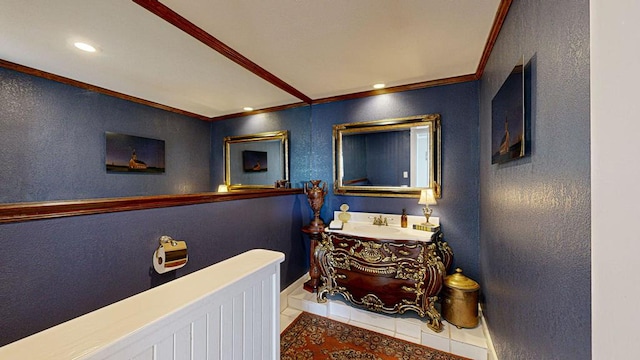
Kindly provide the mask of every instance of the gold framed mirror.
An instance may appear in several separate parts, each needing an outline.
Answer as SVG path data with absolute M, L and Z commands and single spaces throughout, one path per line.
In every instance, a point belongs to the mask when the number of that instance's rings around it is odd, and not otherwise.
M 289 181 L 288 136 L 288 130 L 277 131 L 237 136 L 229 136 L 224 138 L 225 156 L 225 184 L 230 190 L 247 189 L 274 188 L 276 182 L 285 183 Z
M 441 123 L 440 113 L 399 118 L 341 124 L 333 125 L 333 143 L 334 193 L 341 195 L 396 197 L 418 197 L 423 189 L 432 188 L 437 198 L 441 197 Z

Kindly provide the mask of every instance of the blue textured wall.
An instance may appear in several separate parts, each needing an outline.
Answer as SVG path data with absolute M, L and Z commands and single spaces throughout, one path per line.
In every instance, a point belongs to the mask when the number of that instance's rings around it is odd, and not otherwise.
M 589 81 L 589 2 L 582 1 L 514 1 L 487 65 L 480 87 L 480 258 L 485 314 L 499 359 L 589 359 L 591 355 L 590 234 L 590 126 Z M 532 58 L 532 157 L 501 165 L 491 165 L 491 100 L 521 55 L 527 60 Z
M 352 135 L 347 137 L 343 137 L 342 144 L 343 152 L 351 155 L 343 157 L 343 181 L 353 180 L 357 179 L 368 178 L 366 163 L 367 165 L 367 156 L 366 135 Z
M 411 142 L 410 131 L 396 131 L 387 133 L 371 134 L 367 135 L 367 152 L 368 156 L 366 159 L 367 173 L 369 180 L 373 186 L 395 186 L 410 185 L 411 171 L 410 170 L 411 162 L 410 151 Z M 405 170 L 408 174 L 407 178 L 401 177 Z
M 287 258 L 281 267 L 281 284 L 283 288 L 307 272 L 307 251 L 299 229 L 307 219 L 307 202 L 303 195 L 285 196 L 166 208 L 83 216 L 0 225 L 0 273 L 4 277 L 0 284 L 0 346 L 153 287 L 251 249 L 260 248 L 282 251 Z M 152 270 L 152 256 L 162 234 L 187 241 L 190 261 L 181 269 L 161 275 Z
M 479 275 L 478 252 L 478 204 L 479 198 L 478 189 L 478 82 L 468 82 L 459 84 L 422 89 L 312 106 L 311 178 L 326 181 L 330 190 L 333 186 L 332 153 L 332 125 L 336 124 L 435 113 L 440 113 L 442 117 L 442 182 L 443 196 L 434 207 L 434 216 L 440 216 L 445 237 L 455 253 L 454 266 L 461 266 L 467 275 L 477 279 Z M 395 213 L 399 215 L 404 207 L 411 215 L 422 215 L 421 208 L 416 199 L 345 196 L 335 196 L 330 192 L 325 201 L 321 216 L 326 221 L 331 219 L 335 210 L 343 203 L 349 204 L 351 211 Z
M 0 189 L 0 203 L 144 195 L 177 194 L 209 191 L 209 124 L 191 118 L 6 69 L 0 67 L 0 153 L 1 174 Z M 121 174 L 105 173 L 105 135 L 107 131 L 165 140 L 166 172 L 162 174 Z
M 329 189 L 333 188 L 332 135 L 332 125 L 336 124 L 435 113 L 442 114 L 443 178 L 443 196 L 434 207 L 434 216 L 440 216 L 445 236 L 455 253 L 454 265 L 462 267 L 470 277 L 479 278 L 478 251 L 478 110 L 478 82 L 465 83 L 330 103 L 272 113 L 262 114 L 216 122 L 212 123 L 212 162 L 211 177 L 213 184 L 222 183 L 224 177 L 223 140 L 224 136 L 241 135 L 286 129 L 290 130 L 291 148 L 291 177 L 293 186 L 300 187 L 310 179 L 320 179 L 326 182 Z M 408 214 L 421 215 L 421 206 L 417 204 L 417 199 L 346 196 L 334 196 L 331 189 L 326 197 L 321 216 L 327 223 L 342 203 L 348 203 L 353 211 L 399 213 L 406 207 Z M 312 215 L 307 205 L 304 221 L 308 221 Z
M 45 220 L 0 225 L 0 273 L 4 277 L 0 284 L 0 346 L 199 269 L 253 248 L 264 248 L 285 252 L 286 258 L 281 268 L 281 287 L 289 285 L 308 270 L 308 249 L 300 230 L 309 217 L 305 195 L 285 196 Z M 0 69 L 0 170 L 0 197 L 5 201 L 40 200 L 200 191 L 209 190 L 210 133 L 211 124 L 160 110 L 4 69 Z M 104 169 L 104 131 L 114 131 L 166 140 L 167 173 L 161 176 L 136 174 L 119 175 L 107 174 Z M 187 266 L 175 272 L 159 275 L 151 269 L 151 257 L 162 234 L 187 241 L 190 257 Z M 278 125 L 278 129 L 291 127 L 297 135 L 296 125 L 308 132 L 308 115 L 297 123 Z M 296 109 L 279 114 L 285 119 L 305 111 Z M 304 144 L 310 142 L 300 139 L 293 149 L 304 153 Z M 296 159 L 309 159 L 303 154 Z

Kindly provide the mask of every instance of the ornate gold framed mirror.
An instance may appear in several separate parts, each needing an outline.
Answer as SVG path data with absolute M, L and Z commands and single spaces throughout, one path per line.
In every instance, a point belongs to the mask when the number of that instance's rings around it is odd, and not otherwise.
M 342 195 L 399 197 L 418 197 L 423 189 L 432 188 L 437 198 L 441 198 L 441 119 L 439 114 L 430 114 L 399 118 L 333 125 L 333 143 L 334 193 Z
M 230 190 L 247 189 L 274 188 L 277 181 L 289 182 L 288 135 L 287 130 L 237 136 L 224 137 L 225 157 L 225 183 Z

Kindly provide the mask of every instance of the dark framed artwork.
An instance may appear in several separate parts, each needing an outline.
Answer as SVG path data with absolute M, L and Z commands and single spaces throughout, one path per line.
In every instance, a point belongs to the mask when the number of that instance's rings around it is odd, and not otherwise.
M 528 155 L 528 132 L 526 120 L 525 93 L 526 84 L 525 81 L 525 67 L 522 57 L 519 62 L 513 69 L 492 100 L 492 148 L 491 164 L 499 164 L 522 158 Z
M 110 132 L 106 132 L 106 150 L 105 154 L 106 164 L 106 171 L 113 173 L 146 173 L 157 174 L 165 172 L 165 142 L 166 141 L 129 135 Z
M 264 172 L 268 171 L 268 153 L 265 151 L 257 151 L 245 150 L 242 152 L 243 164 L 243 170 L 246 172 Z

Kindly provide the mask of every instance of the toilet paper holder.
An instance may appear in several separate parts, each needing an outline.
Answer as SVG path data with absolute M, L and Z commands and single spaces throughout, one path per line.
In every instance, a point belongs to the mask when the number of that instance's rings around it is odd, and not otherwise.
M 159 238 L 159 246 L 155 252 L 154 252 L 152 261 L 155 271 L 161 274 L 169 271 L 178 269 L 186 265 L 188 258 L 187 246 L 185 241 L 175 240 L 172 237 L 164 235 Z

